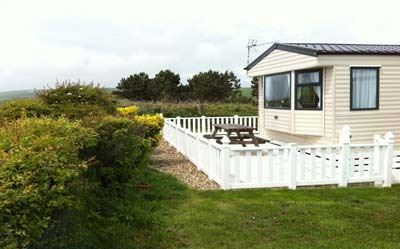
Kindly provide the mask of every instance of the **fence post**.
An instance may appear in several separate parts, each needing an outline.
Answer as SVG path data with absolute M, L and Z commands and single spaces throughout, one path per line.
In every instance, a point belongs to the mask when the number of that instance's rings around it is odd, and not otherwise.
M 382 156 L 380 152 L 380 146 L 382 142 L 382 140 L 380 135 L 374 135 L 374 159 L 373 166 L 374 174 L 378 176 L 382 174 L 381 170 L 380 161 L 381 163 L 380 157 Z M 382 181 L 375 181 L 374 184 L 376 186 L 380 186 L 382 185 Z
M 202 134 L 206 133 L 206 118 L 205 116 L 201 116 L 201 133 L 204 133 Z
M 234 122 L 235 124 L 239 124 L 239 116 L 238 115 L 234 115 Z
M 350 161 L 350 152 L 351 154 L 350 147 L 350 139 L 351 135 L 349 126 L 344 126 L 342 129 L 339 139 L 339 142 L 341 146 L 341 152 L 339 166 L 339 187 L 346 187 L 348 182 L 348 173 Z
M 393 157 L 393 152 L 394 142 L 393 140 L 394 136 L 391 132 L 387 132 L 384 137 L 387 145 L 385 152 L 384 158 L 383 173 L 383 187 L 391 187 L 392 181 L 392 177 Z
M 296 189 L 297 185 L 297 169 L 296 165 L 297 159 L 297 145 L 293 143 L 290 143 L 289 146 L 290 147 L 288 165 L 289 171 L 288 169 L 289 175 L 289 181 L 288 188 L 291 189 Z
M 222 184 L 221 188 L 224 189 L 229 189 L 230 187 L 230 152 L 229 143 L 230 141 L 228 137 L 226 136 L 224 136 L 221 141 L 222 143 L 221 159 L 222 173 Z
M 176 118 L 176 123 L 178 127 L 181 127 L 181 118 L 182 117 L 178 116 Z

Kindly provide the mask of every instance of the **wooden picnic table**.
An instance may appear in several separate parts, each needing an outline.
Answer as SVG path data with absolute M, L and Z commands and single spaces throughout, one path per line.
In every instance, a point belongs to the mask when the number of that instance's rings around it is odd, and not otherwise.
M 217 135 L 218 131 L 223 130 L 227 131 L 227 137 L 229 138 L 230 142 L 229 144 L 240 144 L 245 147 L 247 143 L 248 144 L 254 144 L 255 146 L 259 146 L 259 143 L 264 143 L 268 140 L 257 138 L 254 134 L 254 130 L 256 130 L 255 128 L 247 126 L 234 124 L 215 124 L 213 133 L 210 135 L 206 135 L 203 137 L 207 138 L 216 139 L 217 143 L 221 143 L 221 138 L 223 137 L 218 137 Z M 250 139 L 250 141 L 245 141 L 245 139 Z M 236 134 L 236 136 L 232 136 L 232 134 Z

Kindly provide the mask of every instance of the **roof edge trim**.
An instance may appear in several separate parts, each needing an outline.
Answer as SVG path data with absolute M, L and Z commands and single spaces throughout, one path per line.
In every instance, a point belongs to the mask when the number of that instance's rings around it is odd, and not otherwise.
M 275 50 L 278 49 L 278 50 L 282 50 L 287 52 L 291 52 L 305 55 L 317 57 L 319 53 L 315 50 L 307 48 L 302 48 L 294 46 L 283 44 L 278 43 L 274 43 L 273 45 L 244 68 L 244 69 L 248 71 Z

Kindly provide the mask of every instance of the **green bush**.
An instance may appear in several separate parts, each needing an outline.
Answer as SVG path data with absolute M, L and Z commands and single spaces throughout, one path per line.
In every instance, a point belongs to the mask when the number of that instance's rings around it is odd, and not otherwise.
M 72 83 L 64 82 L 55 86 L 57 87 L 37 92 L 38 96 L 43 102 L 52 107 L 54 116 L 58 116 L 63 115 L 69 118 L 77 119 L 92 115 L 101 115 L 114 113 L 116 109 L 116 101 L 113 96 L 103 88 L 99 87 L 98 85 L 90 84 Z
M 206 103 L 202 104 L 190 103 L 162 103 L 140 102 L 131 102 L 123 99 L 120 103 L 121 106 L 127 106 L 134 105 L 139 107 L 139 114 L 152 114 L 163 113 L 164 117 L 198 117 L 203 115 L 208 116 L 231 116 L 235 115 L 244 116 L 257 116 L 257 106 L 251 104 L 229 103 Z
M 95 120 L 91 120 L 89 125 L 92 126 L 98 135 L 98 141 L 97 145 L 84 151 L 85 158 L 95 158 L 95 162 L 90 172 L 100 180 L 103 187 L 115 187 L 121 190 L 121 186 L 129 180 L 132 175 L 132 169 L 144 165 L 147 161 L 149 153 L 151 149 L 151 141 L 142 137 L 145 133 L 145 127 L 136 123 L 134 120 L 127 118 L 119 118 L 110 116 Z
M 144 138 L 148 139 L 150 140 L 153 147 L 158 145 L 162 137 L 161 136 L 161 131 L 163 127 L 164 123 L 164 119 L 159 115 L 158 114 L 154 115 L 137 115 L 133 117 L 133 120 L 145 128 L 144 134 Z
M 47 116 L 51 114 L 51 108 L 42 101 L 37 99 L 20 99 L 18 100 L 12 100 L 6 101 L 0 105 L 0 118 L 4 120 L 5 119 L 12 120 L 20 118 L 23 116 L 30 117 L 38 117 Z
M 203 105 L 202 108 L 203 111 L 205 116 L 231 116 L 235 115 L 244 116 L 257 116 L 257 106 L 256 106 L 249 104 L 240 104 L 234 103 L 230 104 L 211 104 Z
M 35 118 L 23 118 L 16 121 L 5 123 L 0 129 L 0 248 L 27 248 L 41 237 L 46 229 L 54 213 L 72 204 L 72 196 L 69 192 L 69 186 L 87 164 L 79 159 L 79 152 L 83 147 L 87 148 L 95 144 L 96 138 L 94 131 L 83 127 L 77 122 L 71 122 L 65 119 Z

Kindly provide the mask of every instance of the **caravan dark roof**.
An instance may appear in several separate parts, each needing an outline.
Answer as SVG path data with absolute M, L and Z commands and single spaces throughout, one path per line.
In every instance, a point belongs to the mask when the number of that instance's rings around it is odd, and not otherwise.
M 400 55 L 400 45 L 392 45 L 370 44 L 347 44 L 325 43 L 274 43 L 271 47 L 252 62 L 245 68 L 247 71 L 276 49 L 307 55 L 312 56 L 317 56 L 321 54 L 344 54 L 367 55 Z

